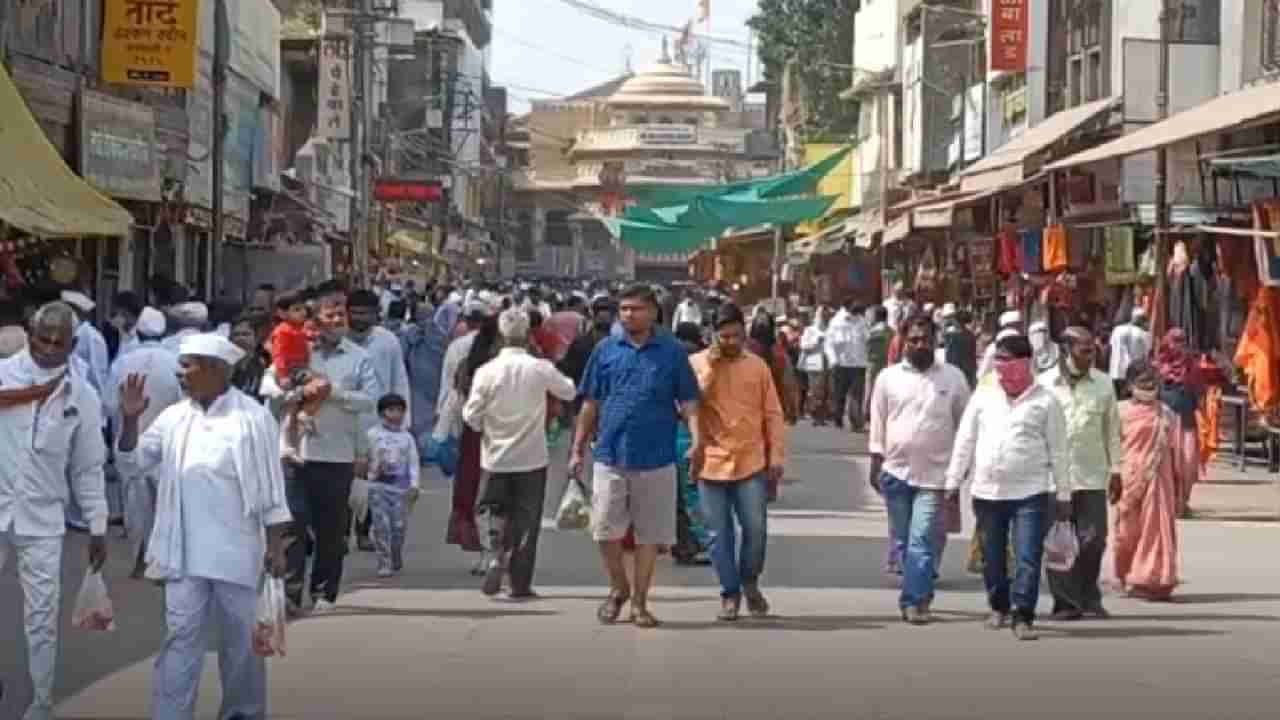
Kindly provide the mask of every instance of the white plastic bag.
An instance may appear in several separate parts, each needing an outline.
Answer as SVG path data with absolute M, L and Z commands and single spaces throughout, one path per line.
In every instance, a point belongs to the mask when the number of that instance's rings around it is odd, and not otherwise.
M 114 610 L 104 581 L 101 574 L 90 569 L 86 574 L 78 595 L 73 615 L 73 627 L 84 630 L 110 632 L 114 631 Z
M 283 579 L 268 576 L 263 581 L 257 602 L 256 619 L 253 637 L 253 650 L 255 655 L 263 657 L 286 656 L 285 631 L 287 619 L 285 593 Z
M 564 530 L 583 530 L 590 526 L 590 505 L 580 481 L 576 478 L 571 478 L 568 484 L 556 515 L 557 528 Z
M 1071 522 L 1057 521 L 1051 528 L 1046 539 L 1044 553 L 1044 565 L 1049 570 L 1057 572 L 1066 572 L 1071 570 L 1079 553 L 1079 547 L 1074 526 Z
M 349 499 L 349 506 L 356 518 L 362 518 L 366 515 L 369 505 L 369 482 L 363 478 L 357 477 L 353 479 Z

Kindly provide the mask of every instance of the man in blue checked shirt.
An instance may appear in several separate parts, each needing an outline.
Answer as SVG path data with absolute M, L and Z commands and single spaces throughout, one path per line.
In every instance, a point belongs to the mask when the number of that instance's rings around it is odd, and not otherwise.
M 624 333 L 604 339 L 592 353 L 579 389 L 583 402 L 569 468 L 576 475 L 582 472 L 587 446 L 594 441 L 592 533 L 599 544 L 611 587 L 610 597 L 598 610 L 598 619 L 607 625 L 617 621 L 625 604 L 632 602 L 632 622 L 639 628 L 655 628 L 659 622 L 648 609 L 648 597 L 659 549 L 676 544 L 676 497 L 675 438 L 680 414 L 687 420 L 693 434 L 689 456 L 696 468 L 702 445 L 693 421 L 699 389 L 684 348 L 668 333 L 657 333 L 658 301 L 652 288 L 637 284 L 622 293 L 618 310 Z M 622 538 L 633 527 L 636 542 L 634 587 L 630 587 L 623 561 Z

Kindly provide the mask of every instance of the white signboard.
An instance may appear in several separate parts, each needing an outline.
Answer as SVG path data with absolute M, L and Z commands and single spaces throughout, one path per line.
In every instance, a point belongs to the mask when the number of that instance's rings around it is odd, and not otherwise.
M 351 44 L 349 36 L 337 35 L 324 35 L 321 45 L 318 91 L 318 136 L 334 140 L 345 140 L 351 138 Z
M 639 136 L 641 143 L 656 145 L 676 145 L 693 144 L 697 142 L 697 132 L 693 126 L 683 125 L 669 125 L 665 126 L 650 126 L 639 129 Z

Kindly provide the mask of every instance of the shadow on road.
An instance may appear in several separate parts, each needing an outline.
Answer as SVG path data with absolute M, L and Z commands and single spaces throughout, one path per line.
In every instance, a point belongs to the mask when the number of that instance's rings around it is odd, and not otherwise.
M 883 629 L 888 622 L 900 621 L 897 616 L 803 616 L 793 617 L 772 616 L 761 619 L 752 619 L 744 618 L 736 622 L 708 621 L 665 621 L 658 630 L 725 631 L 756 631 L 767 630 L 776 631 L 821 632 Z
M 1226 631 L 1188 629 L 1169 627 L 1077 627 L 1067 628 L 1060 625 L 1037 627 L 1044 639 L 1111 639 L 1208 637 L 1226 635 Z
M 301 623 L 348 617 L 408 617 L 431 618 L 454 618 L 474 620 L 487 620 L 514 617 L 540 617 L 560 615 L 555 611 L 533 610 L 489 610 L 477 609 L 473 610 L 457 609 L 410 609 L 364 606 L 355 606 L 343 604 L 336 610 L 317 615 L 311 615 L 296 621 Z
M 1252 602 L 1266 602 L 1280 600 L 1280 594 L 1254 593 L 1202 593 L 1196 594 L 1175 595 L 1169 603 L 1174 605 L 1191 604 L 1247 603 Z

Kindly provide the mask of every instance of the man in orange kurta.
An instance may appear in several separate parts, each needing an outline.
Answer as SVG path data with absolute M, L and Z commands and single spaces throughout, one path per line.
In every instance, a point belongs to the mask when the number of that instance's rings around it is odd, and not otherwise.
M 770 608 L 758 586 L 764 565 L 767 540 L 767 500 L 769 480 L 778 481 L 782 476 L 785 453 L 785 417 L 769 366 L 759 356 L 746 351 L 745 316 L 735 304 L 720 306 L 715 317 L 715 339 L 711 348 L 689 358 L 702 395 L 696 418 L 702 440 L 702 453 L 692 459 L 692 475 L 699 480 L 707 524 L 712 534 L 712 560 L 721 584 L 722 607 L 718 618 L 725 621 L 737 620 L 744 596 L 751 615 L 767 616 Z M 742 531 L 741 553 L 737 552 L 735 520 Z

